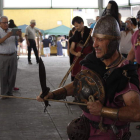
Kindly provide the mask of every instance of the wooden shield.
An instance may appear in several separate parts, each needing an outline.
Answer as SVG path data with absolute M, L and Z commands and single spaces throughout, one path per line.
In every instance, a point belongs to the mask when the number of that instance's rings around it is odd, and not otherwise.
M 76 75 L 74 82 L 74 96 L 78 102 L 83 103 L 87 103 L 89 100 L 89 96 L 91 95 L 93 96 L 95 100 L 99 100 L 102 104 L 104 104 L 105 96 L 105 92 L 104 87 L 103 80 L 96 72 L 89 70 L 84 70 L 80 72 Z M 80 106 L 85 112 L 89 112 L 86 106 Z

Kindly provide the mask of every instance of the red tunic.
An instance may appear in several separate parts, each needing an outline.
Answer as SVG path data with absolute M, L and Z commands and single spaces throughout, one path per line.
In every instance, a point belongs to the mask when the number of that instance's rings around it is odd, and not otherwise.
M 90 39 L 88 44 L 87 45 L 83 50 L 81 57 L 79 57 L 72 70 L 72 76 L 75 77 L 77 73 L 81 71 L 81 66 L 79 62 L 85 58 L 85 56 L 93 51 L 93 43 L 92 39 Z M 82 48 L 77 42 L 76 45 L 76 46 L 74 51 L 77 52 L 81 52 Z M 74 58 L 73 63 L 75 61 L 76 57 L 75 55 Z
M 128 82 L 127 86 L 120 92 L 116 92 L 114 99 L 112 103 L 109 103 L 109 99 L 107 102 L 106 107 L 113 108 L 120 108 L 125 106 L 125 105 L 124 101 L 117 100 L 117 96 L 118 98 L 119 96 L 124 94 L 130 91 L 134 91 L 138 93 L 139 95 L 140 93 L 137 87 L 133 84 Z M 119 140 L 116 137 L 116 136 L 110 128 L 107 132 L 100 131 L 100 129 L 97 129 L 93 127 L 90 124 L 90 136 L 88 140 Z M 119 121 L 120 120 L 115 121 L 111 119 L 107 118 L 104 118 L 103 121 L 104 124 L 115 124 L 116 126 L 120 126 L 129 124 L 131 122 L 127 122 Z M 89 113 L 83 112 L 83 113 L 88 119 L 93 121 L 96 122 L 100 122 L 101 118 L 100 116 L 95 116 Z M 118 136 L 121 137 L 122 137 L 124 133 L 129 131 L 129 127 L 125 127 L 127 128 L 123 128 L 119 130 L 119 132 Z M 121 67 L 125 65 L 129 64 L 129 62 L 130 61 L 126 60 L 122 63 Z M 87 68 L 83 66 L 82 69 L 83 70 L 87 69 Z

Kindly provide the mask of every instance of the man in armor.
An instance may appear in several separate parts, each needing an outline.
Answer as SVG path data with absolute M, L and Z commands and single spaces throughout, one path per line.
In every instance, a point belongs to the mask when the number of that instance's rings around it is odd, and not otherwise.
M 76 75 L 74 82 L 71 83 L 63 87 L 50 92 L 45 96 L 39 95 L 37 98 L 38 101 L 43 101 L 49 99 L 59 100 L 64 99 L 68 96 L 74 95 L 77 100 L 82 103 L 86 103 L 87 106 L 81 106 L 83 111 L 83 115 L 79 118 L 71 122 L 68 126 L 67 130 L 68 136 L 70 140 L 115 140 L 119 139 L 124 140 L 129 140 L 131 133 L 129 132 L 129 128 L 130 122 L 135 122 L 140 121 L 140 103 L 139 82 L 138 77 L 136 71 L 136 67 L 127 60 L 125 60 L 118 50 L 120 35 L 120 31 L 118 21 L 116 17 L 110 12 L 114 6 L 114 4 L 117 9 L 118 7 L 115 1 L 109 1 L 108 5 L 102 17 L 98 21 L 94 28 L 92 36 L 94 42 L 93 46 L 95 50 L 84 59 L 81 63 L 82 67 L 82 71 Z M 118 15 L 118 11 L 115 11 L 116 15 Z

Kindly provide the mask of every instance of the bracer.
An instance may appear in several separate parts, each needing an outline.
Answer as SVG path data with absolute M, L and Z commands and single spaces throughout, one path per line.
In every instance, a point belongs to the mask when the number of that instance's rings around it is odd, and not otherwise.
M 53 98 L 54 100 L 58 100 L 65 99 L 67 95 L 67 91 L 65 87 L 61 87 L 63 88 L 59 88 L 53 91 L 52 90 Z
M 118 120 L 118 115 L 119 109 L 113 108 L 111 108 L 103 107 L 101 111 L 101 116 L 104 117 L 109 118 L 114 120 Z

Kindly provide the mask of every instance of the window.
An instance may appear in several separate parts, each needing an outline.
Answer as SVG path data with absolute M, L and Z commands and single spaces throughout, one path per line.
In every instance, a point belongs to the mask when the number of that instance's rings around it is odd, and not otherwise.
M 140 4 L 140 0 L 130 0 L 130 2 L 132 5 L 135 4 Z
M 73 8 L 71 9 L 76 8 L 98 8 L 98 0 L 52 0 L 52 7 L 55 8 Z
M 117 6 L 128 6 L 129 5 L 128 0 L 115 0 L 113 1 L 117 1 L 115 2 L 119 5 Z M 105 8 L 110 0 L 103 0 L 103 8 Z
M 51 6 L 51 0 L 5 0 L 3 1 L 4 7 L 5 8 L 50 8 Z

